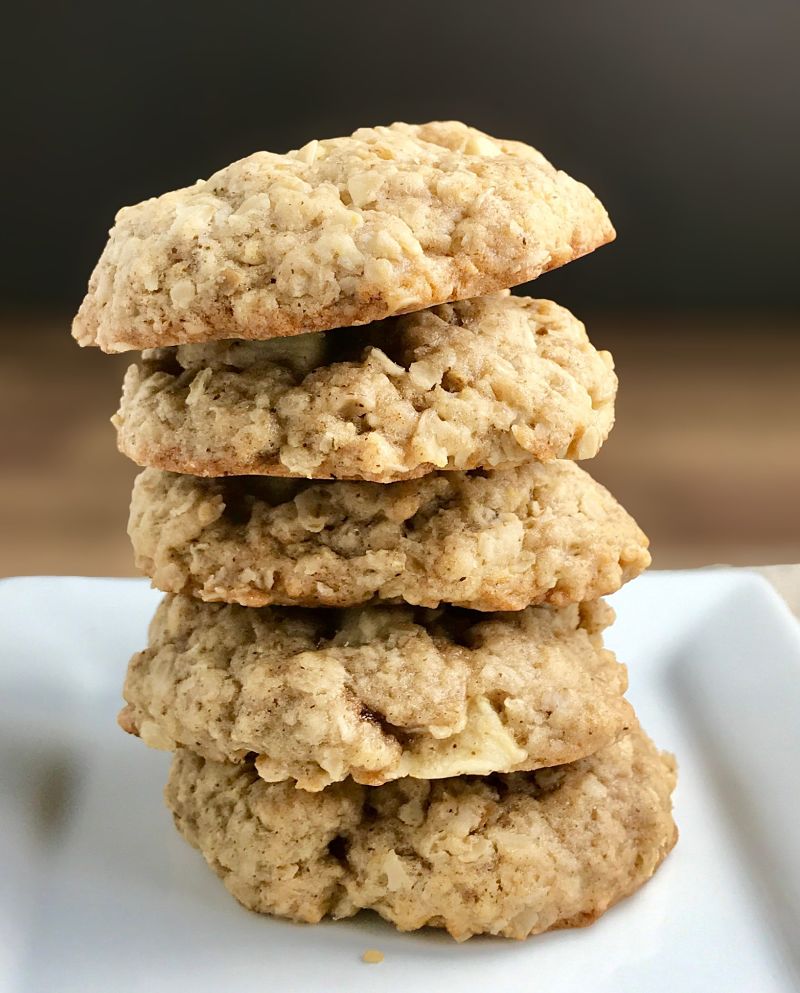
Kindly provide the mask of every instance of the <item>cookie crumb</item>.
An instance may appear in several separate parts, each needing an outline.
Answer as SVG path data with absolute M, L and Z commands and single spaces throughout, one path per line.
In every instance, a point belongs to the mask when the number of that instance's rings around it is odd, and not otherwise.
M 384 955 L 381 951 L 374 949 L 367 949 L 362 956 L 362 961 L 369 964 L 380 964 L 384 959 Z

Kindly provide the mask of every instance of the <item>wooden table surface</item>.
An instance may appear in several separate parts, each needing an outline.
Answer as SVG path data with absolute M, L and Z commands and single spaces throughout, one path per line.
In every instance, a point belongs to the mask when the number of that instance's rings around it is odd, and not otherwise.
M 613 352 L 621 382 L 615 431 L 598 457 L 585 465 L 633 513 L 651 537 L 656 567 L 687 567 L 711 563 L 758 564 L 800 561 L 800 320 L 727 319 L 701 316 L 615 319 L 607 315 L 587 323 L 594 343 Z M 79 349 L 68 335 L 69 316 L 6 316 L 0 323 L 3 358 L 0 367 L 0 574 L 132 575 L 133 569 L 125 529 L 129 492 L 136 468 L 117 453 L 109 418 L 116 407 L 121 377 L 130 358 Z

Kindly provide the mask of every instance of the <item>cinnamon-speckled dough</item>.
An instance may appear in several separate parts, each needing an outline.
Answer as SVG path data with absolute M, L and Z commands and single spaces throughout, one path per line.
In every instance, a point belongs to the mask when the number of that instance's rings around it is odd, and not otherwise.
M 595 351 L 582 324 L 567 311 L 550 301 L 516 297 L 504 293 L 442 306 L 358 329 L 347 329 L 263 342 L 230 341 L 151 350 L 126 373 L 120 409 L 115 418 L 120 449 L 139 464 L 198 475 L 256 474 L 364 479 L 382 482 L 415 477 L 435 469 L 463 469 L 516 465 L 534 459 L 594 457 L 612 428 L 617 381 L 609 353 Z
M 573 462 L 557 461 L 486 473 L 447 472 L 389 485 L 361 482 L 305 482 L 254 477 L 204 479 L 146 469 L 134 484 L 129 527 L 137 564 L 164 592 L 189 593 L 208 601 L 236 602 L 249 606 L 280 604 L 315 606 L 350 606 L 378 597 L 434 607 L 443 602 L 483 610 L 516 610 L 541 601 L 561 605 L 608 595 L 648 566 L 647 537 L 611 495 Z
M 519 142 L 497 140 L 457 122 L 362 128 L 349 137 L 312 142 L 284 156 L 262 151 L 227 166 L 206 180 L 120 210 L 73 326 L 73 336 L 83 345 L 96 344 L 110 352 L 229 338 L 261 339 L 358 324 L 516 285 L 587 253 L 615 237 L 607 213 L 588 188 L 553 167 L 539 152 Z
M 293 778 L 303 790 L 319 790 L 348 776 L 372 786 L 406 776 L 426 779 L 533 769 L 574 761 L 610 743 L 631 726 L 633 713 L 623 696 L 627 683 L 626 671 L 602 645 L 601 633 L 614 616 L 603 602 L 489 615 L 447 608 L 436 611 L 395 606 L 367 606 L 340 611 L 210 605 L 187 597 L 166 597 L 151 623 L 149 647 L 130 660 L 120 724 L 154 747 L 172 750 L 182 745 L 210 759 L 240 761 L 255 752 L 258 772 L 270 782 Z
M 588 924 L 648 880 L 677 840 L 670 799 L 676 777 L 674 759 L 658 752 L 643 733 L 636 729 L 613 744 L 577 763 L 531 773 L 436 780 L 403 779 L 380 787 L 361 786 L 348 779 L 315 795 L 294 789 L 291 783 L 269 784 L 260 779 L 252 763 L 239 765 L 209 761 L 183 750 L 176 754 L 165 796 L 180 831 L 200 851 L 237 900 L 252 910 L 314 923 L 327 915 L 343 918 L 369 907 L 406 932 L 428 925 L 445 928 L 459 941 L 481 932 L 520 938 L 550 929 Z

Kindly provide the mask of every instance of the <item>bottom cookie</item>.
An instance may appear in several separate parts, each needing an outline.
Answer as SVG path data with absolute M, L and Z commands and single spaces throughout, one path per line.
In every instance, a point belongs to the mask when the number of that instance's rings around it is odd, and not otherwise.
M 677 839 L 670 798 L 676 779 L 675 762 L 637 729 L 587 759 L 535 772 L 435 780 L 402 779 L 379 787 L 365 787 L 348 780 L 311 795 L 290 784 L 261 781 L 252 764 L 237 765 L 206 760 L 182 749 L 176 753 L 165 795 L 180 833 L 201 852 L 235 898 L 252 910 L 307 922 L 348 916 L 370 908 L 405 932 L 428 925 L 444 928 L 459 941 L 484 932 L 520 939 L 549 929 L 587 925 L 650 878 Z

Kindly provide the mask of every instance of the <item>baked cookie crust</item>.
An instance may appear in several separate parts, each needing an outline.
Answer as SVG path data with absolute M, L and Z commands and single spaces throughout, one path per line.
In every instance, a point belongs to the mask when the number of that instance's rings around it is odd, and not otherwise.
M 435 611 L 394 606 L 371 606 L 338 611 L 208 605 L 186 597 L 166 597 L 151 623 L 149 647 L 131 659 L 124 690 L 126 704 L 119 723 L 151 746 L 168 750 L 183 746 L 210 759 L 240 762 L 252 754 L 259 774 L 271 783 L 293 778 L 301 789 L 316 791 L 349 777 L 372 786 L 407 776 L 426 779 L 526 770 L 572 762 L 615 740 L 633 724 L 633 712 L 623 695 L 627 687 L 627 671 L 602 644 L 602 630 L 612 622 L 614 612 L 602 602 L 488 615 L 448 608 Z
M 610 354 L 593 348 L 580 321 L 556 303 L 501 294 L 446 305 L 368 326 L 265 342 L 236 341 L 150 350 L 126 374 L 120 408 L 114 419 L 120 450 L 141 465 L 197 475 L 213 476 L 255 474 L 390 481 L 421 476 L 435 469 L 494 468 L 559 457 L 582 459 L 594 457 L 612 429 L 617 382 Z
M 520 939 L 549 929 L 587 925 L 648 880 L 678 839 L 669 801 L 677 777 L 673 757 L 658 752 L 642 731 L 636 730 L 580 762 L 532 773 L 437 780 L 404 779 L 372 789 L 349 780 L 312 795 L 287 783 L 269 784 L 260 779 L 252 763 L 238 765 L 208 761 L 184 749 L 176 754 L 165 796 L 180 833 L 201 852 L 235 898 L 249 909 L 307 922 L 346 917 L 370 908 L 405 932 L 426 926 L 443 927 L 459 942 L 481 932 Z
M 480 610 L 517 610 L 536 603 L 563 605 L 608 595 L 649 566 L 648 540 L 632 518 L 603 487 L 571 461 L 558 461 L 484 473 L 445 472 L 391 485 L 362 482 L 306 482 L 255 477 L 205 479 L 147 469 L 135 479 L 129 524 L 136 564 L 163 591 L 247 605 L 353 606 L 378 598 L 434 607 L 444 602 Z
M 522 143 L 495 139 L 456 121 L 359 129 L 348 137 L 316 141 L 283 155 L 259 151 L 192 185 L 120 210 L 71 332 L 81 345 L 99 345 L 107 353 L 229 338 L 264 339 L 359 324 L 517 285 L 589 252 L 614 238 L 614 230 L 602 205 L 587 187 L 554 168 L 538 151 Z

